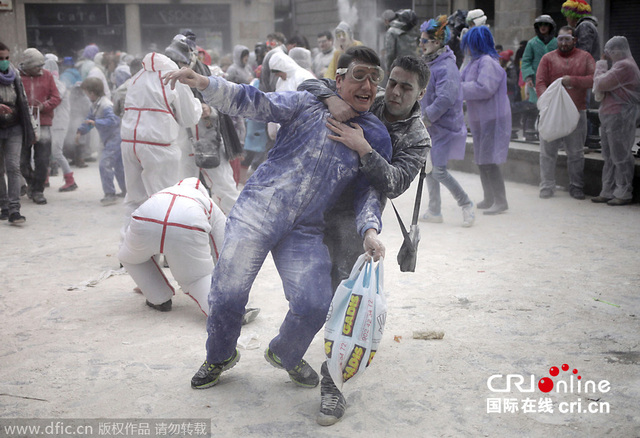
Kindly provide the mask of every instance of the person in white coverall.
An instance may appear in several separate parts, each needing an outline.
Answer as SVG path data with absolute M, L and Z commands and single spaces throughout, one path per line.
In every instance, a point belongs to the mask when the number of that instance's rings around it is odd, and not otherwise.
M 176 142 L 180 147 L 182 154 L 180 162 L 179 179 L 200 176 L 210 190 L 213 198 L 227 216 L 239 195 L 233 175 L 233 170 L 226 154 L 221 132 L 222 127 L 219 121 L 219 116 L 216 110 L 203 103 L 203 114 L 198 124 L 184 129 L 180 129 Z M 171 43 L 165 50 L 165 54 L 180 67 L 190 67 L 206 76 L 212 75 L 209 69 L 205 64 L 197 64 L 197 54 L 190 49 L 186 36 L 180 34 L 175 36 Z M 196 165 L 191 137 L 195 140 L 208 139 L 218 145 L 221 157 L 220 164 L 213 168 L 200 168 Z M 201 92 L 195 89 L 191 89 L 195 97 L 202 102 Z
M 172 275 L 185 293 L 194 299 L 205 315 L 209 316 L 208 296 L 211 283 L 211 275 L 223 241 L 226 217 L 208 195 L 206 187 L 196 178 L 188 178 L 153 195 L 137 209 L 133 213 L 118 254 L 119 260 L 141 290 L 147 301 L 147 305 L 158 310 L 167 311 L 171 309 L 174 290 L 157 261 L 156 255 L 163 254 L 168 262 Z
M 125 205 L 127 223 L 132 212 L 155 193 L 178 182 L 181 151 L 176 142 L 180 128 L 196 125 L 202 114 L 202 106 L 199 100 L 195 98 L 189 87 L 180 83 L 173 89 L 163 84 L 162 77 L 169 72 L 178 70 L 177 64 L 164 55 L 153 52 L 146 55 L 142 61 L 143 67 L 132 79 L 125 100 L 125 110 L 121 126 L 121 145 L 127 190 Z

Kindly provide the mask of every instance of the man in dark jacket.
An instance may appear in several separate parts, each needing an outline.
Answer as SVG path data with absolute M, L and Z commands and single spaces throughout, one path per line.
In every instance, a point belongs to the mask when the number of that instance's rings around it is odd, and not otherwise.
M 30 146 L 35 140 L 28 104 L 24 89 L 19 73 L 10 62 L 10 48 L 0 41 L 0 210 L 0 220 L 7 220 L 14 225 L 25 222 L 25 217 L 20 214 L 20 163 L 21 149 L 26 146 Z M 5 169 L 7 174 L 7 185 L 4 177 Z
M 420 99 L 424 96 L 429 78 L 429 69 L 423 61 L 413 56 L 403 56 L 394 61 L 384 96 L 378 96 L 371 108 L 371 112 L 382 121 L 390 134 L 392 145 L 392 156 L 390 162 L 374 150 L 364 138 L 362 129 L 355 123 L 344 124 L 340 122 L 349 120 L 359 113 L 332 92 L 335 85 L 331 80 L 307 80 L 299 87 L 323 99 L 334 119 L 329 119 L 329 128 L 341 138 L 335 138 L 349 148 L 357 152 L 360 157 L 360 170 L 371 184 L 385 196 L 393 199 L 405 192 L 425 162 L 431 144 L 429 135 L 421 119 Z M 325 214 L 325 243 L 329 249 L 332 263 L 331 274 L 333 291 L 348 276 L 357 258 L 362 252 L 362 239 L 357 231 L 352 191 L 345 190 L 339 200 Z M 317 419 L 318 423 L 326 426 L 334 424 L 341 419 L 346 408 L 346 400 L 331 378 L 325 361 L 321 369 L 321 409 Z

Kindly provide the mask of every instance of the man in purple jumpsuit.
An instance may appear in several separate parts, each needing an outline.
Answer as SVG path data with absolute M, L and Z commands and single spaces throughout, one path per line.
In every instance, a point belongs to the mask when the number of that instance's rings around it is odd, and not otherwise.
M 228 217 L 224 241 L 219 260 L 214 269 L 209 304 L 207 359 L 192 379 L 192 387 L 200 389 L 216 385 L 221 373 L 235 365 L 240 357 L 235 345 L 240 333 L 242 317 L 251 286 L 267 254 L 271 252 L 277 269 L 283 281 L 285 295 L 289 303 L 289 311 L 280 328 L 280 332 L 271 342 L 265 353 L 266 360 L 274 366 L 286 370 L 294 384 L 305 387 L 316 387 L 319 381 L 317 373 L 302 359 L 314 336 L 324 324 L 333 293 L 330 276 L 331 263 L 327 248 L 323 243 L 324 213 L 337 199 L 347 186 L 355 187 L 354 204 L 358 231 L 364 238 L 364 250 L 376 260 L 385 253 L 377 235 L 381 228 L 380 194 L 359 171 L 359 155 L 341 143 L 330 139 L 326 124 L 329 113 L 324 104 L 308 92 L 263 93 L 253 87 L 230 83 L 219 77 L 207 78 L 185 69 L 166 75 L 165 82 L 179 81 L 199 89 L 209 105 L 232 116 L 239 115 L 263 122 L 276 122 L 282 124 L 276 142 L 267 159 L 250 178 Z M 347 70 L 337 78 L 337 93 L 360 114 L 351 120 L 361 126 L 369 144 L 388 161 L 391 154 L 391 141 L 386 128 L 369 110 L 375 98 L 380 61 L 376 53 L 367 47 L 359 46 L 346 51 L 339 60 L 339 66 Z

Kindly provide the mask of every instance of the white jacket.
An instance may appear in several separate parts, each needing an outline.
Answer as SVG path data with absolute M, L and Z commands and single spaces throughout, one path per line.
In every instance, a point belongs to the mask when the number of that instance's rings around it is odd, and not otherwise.
M 153 52 L 146 55 L 142 61 L 143 67 L 132 79 L 125 98 L 125 111 L 122 120 L 121 135 L 123 144 L 142 144 L 158 146 L 168 146 L 175 142 L 178 136 L 180 126 L 185 127 L 196 125 L 201 116 L 202 110 L 200 101 L 196 99 L 188 86 L 178 82 L 175 85 L 175 89 L 163 84 L 163 76 L 168 72 L 178 70 L 177 65 L 166 56 L 158 53 Z

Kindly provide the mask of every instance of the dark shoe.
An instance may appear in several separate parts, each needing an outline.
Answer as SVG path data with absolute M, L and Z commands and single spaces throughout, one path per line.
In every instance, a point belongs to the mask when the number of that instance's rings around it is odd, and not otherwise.
M 500 204 L 494 203 L 490 208 L 483 212 L 484 215 L 496 215 L 504 212 L 509 209 L 508 208 L 508 204 Z
M 608 205 L 613 206 L 620 206 L 627 205 L 632 203 L 632 199 L 627 199 L 613 198 L 607 202 Z
M 10 215 L 8 219 L 9 223 L 10 223 L 15 225 L 24 223 L 27 219 L 18 212 L 15 212 Z
M 85 163 L 86 162 L 95 162 L 98 160 L 95 157 L 91 156 L 84 158 Z
M 21 186 L 20 197 L 27 195 L 29 192 L 27 184 Z M 31 196 L 28 197 L 31 198 Z
M 3 209 L 0 212 L 0 220 L 7 220 L 9 217 L 9 210 Z
M 321 383 L 321 402 L 320 411 L 316 419 L 318 424 L 324 426 L 329 426 L 338 422 L 344 415 L 346 408 L 346 400 L 331 378 L 329 374 L 326 361 L 324 362 L 321 368 L 321 372 L 323 376 Z
M 606 203 L 612 200 L 614 198 L 609 198 L 601 196 L 596 196 L 598 197 L 591 198 L 591 202 L 596 203 Z
M 260 311 L 260 308 L 246 308 L 244 314 L 243 313 L 242 325 L 245 325 L 255 320 Z
M 291 370 L 287 370 L 291 380 L 298 386 L 309 388 L 315 388 L 319 383 L 319 378 L 317 374 L 307 362 L 303 359 L 301 359 L 298 365 Z M 264 358 L 273 366 L 280 369 L 285 369 L 277 355 L 276 355 L 268 348 L 266 348 Z
M 33 192 L 31 198 L 35 204 L 42 205 L 47 204 L 47 201 L 42 192 Z
M 550 189 L 541 189 L 539 195 L 540 198 L 543 199 L 548 199 L 552 197 L 553 195 L 553 191 Z
M 84 160 L 78 160 L 75 162 L 75 166 L 79 168 L 84 168 L 88 167 Z
M 575 187 L 571 187 L 569 191 L 571 197 L 578 200 L 582 200 L 586 199 L 585 195 L 582 189 Z
M 234 353 L 230 358 L 219 364 L 209 364 L 206 360 L 202 365 L 195 375 L 191 378 L 191 387 L 195 389 L 204 389 L 216 385 L 222 372 L 230 369 L 240 360 L 240 352 L 236 349 Z
M 171 310 L 172 306 L 172 301 L 170 298 L 169 300 L 163 303 L 159 304 L 154 304 L 150 302 L 147 299 L 146 303 L 148 306 L 159 311 L 163 312 L 167 312 Z
M 117 193 L 116 196 L 116 197 L 121 198 L 125 198 L 126 196 L 126 191 L 122 191 L 124 192 Z
M 484 200 L 477 203 L 476 206 L 477 209 L 486 209 L 490 208 L 493 204 L 493 201 L 485 200 Z

